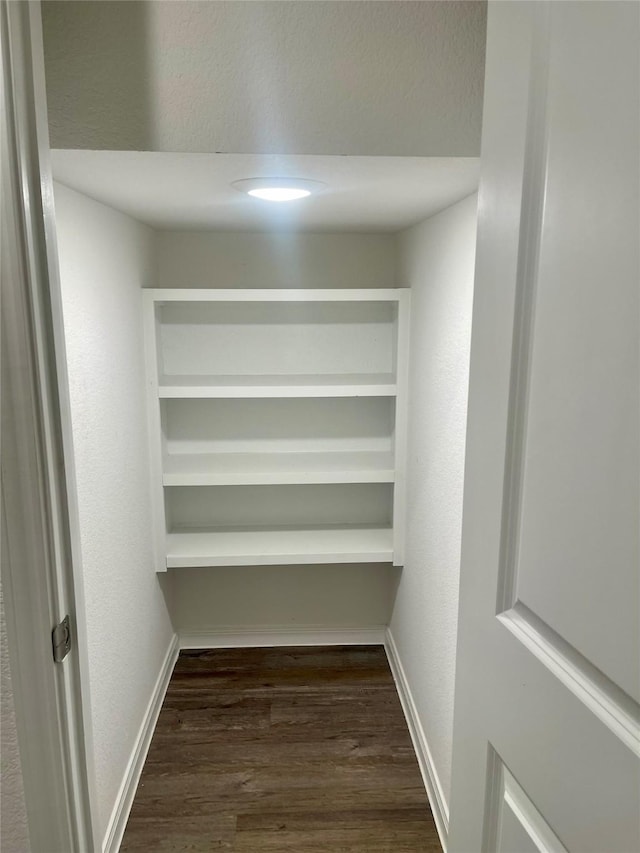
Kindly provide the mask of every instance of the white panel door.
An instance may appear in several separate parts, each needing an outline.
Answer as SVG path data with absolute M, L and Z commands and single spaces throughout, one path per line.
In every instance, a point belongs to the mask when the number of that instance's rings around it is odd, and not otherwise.
M 451 815 L 449 853 L 568 851 L 572 853 L 637 853 L 640 849 L 639 439 L 640 435 L 639 104 L 640 5 L 634 2 L 490 3 L 465 487 Z

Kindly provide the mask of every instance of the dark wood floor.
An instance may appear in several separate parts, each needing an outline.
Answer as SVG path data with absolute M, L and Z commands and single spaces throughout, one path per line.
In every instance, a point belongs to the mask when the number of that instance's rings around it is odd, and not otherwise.
M 163 851 L 202 851 L 225 850 L 247 853 L 438 853 L 441 849 L 393 680 L 382 646 L 213 650 L 183 652 L 178 660 L 157 725 L 121 848 L 124 853 Z

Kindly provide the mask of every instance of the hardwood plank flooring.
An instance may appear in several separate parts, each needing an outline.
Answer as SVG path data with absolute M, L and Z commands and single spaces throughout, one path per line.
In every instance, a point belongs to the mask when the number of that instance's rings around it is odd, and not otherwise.
M 181 653 L 166 695 L 122 843 L 122 853 L 223 850 L 248 853 L 442 853 L 402 710 L 382 646 L 346 646 L 188 651 Z

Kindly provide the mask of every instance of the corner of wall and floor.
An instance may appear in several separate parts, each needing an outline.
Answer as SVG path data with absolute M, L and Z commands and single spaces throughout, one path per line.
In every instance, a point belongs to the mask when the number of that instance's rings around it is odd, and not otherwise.
M 424 730 L 416 704 L 391 631 L 386 629 L 384 643 L 385 650 L 407 724 L 423 781 L 427 794 L 443 851 L 447 853 L 449 822 L 449 807 Z
M 115 853 L 119 850 L 151 741 L 173 670 L 179 654 L 180 646 L 178 635 L 173 635 L 162 664 L 139 728 L 131 752 L 105 833 L 101 853 Z

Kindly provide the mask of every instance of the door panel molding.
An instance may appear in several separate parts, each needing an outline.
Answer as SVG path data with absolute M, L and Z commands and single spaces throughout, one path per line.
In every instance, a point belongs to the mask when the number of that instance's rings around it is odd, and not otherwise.
M 529 69 L 528 99 L 515 294 L 512 359 L 510 371 L 499 565 L 496 595 L 496 617 L 532 651 L 547 649 L 536 657 L 546 665 L 559 659 L 565 662 L 562 671 L 567 673 L 567 686 L 574 685 L 572 691 L 592 709 L 601 708 L 603 721 L 637 753 L 640 736 L 640 704 L 590 662 L 584 655 L 522 599 L 518 585 L 520 565 L 521 531 L 527 440 L 530 385 L 536 317 L 536 302 L 539 286 L 539 265 L 545 219 L 545 199 L 548 176 L 549 137 L 548 114 L 552 7 L 542 2 L 534 21 Z
M 483 843 L 483 853 L 513 853 L 513 848 L 505 839 L 506 833 L 518 832 L 522 839 L 522 843 L 528 844 L 529 850 L 519 846 L 520 853 L 527 853 L 535 851 L 542 853 L 568 853 L 567 849 L 546 821 L 534 803 L 504 763 L 495 749 L 489 745 L 488 766 L 489 777 L 487 788 L 491 793 L 491 798 L 488 802 L 488 809 L 486 825 L 489 828 Z
M 565 212 L 564 197 L 576 189 L 575 179 L 558 190 L 563 161 L 567 159 L 566 137 L 575 142 L 565 123 L 558 121 L 558 92 L 566 85 L 565 99 L 571 100 L 572 87 L 579 93 L 579 83 L 563 68 L 560 26 L 568 23 L 554 6 L 541 3 L 532 30 L 532 51 L 526 65 L 528 71 L 527 110 L 520 219 L 518 229 L 511 358 L 496 607 L 496 616 L 522 603 L 626 691 L 638 701 L 637 672 L 618 663 L 624 658 L 617 654 L 615 639 L 626 648 L 638 638 L 622 628 L 629 623 L 631 594 L 616 597 L 615 584 L 600 583 L 597 587 L 604 606 L 600 612 L 589 604 L 582 580 L 602 576 L 616 559 L 626 570 L 625 589 L 632 589 L 629 536 L 605 537 L 603 531 L 616 529 L 613 519 L 597 524 L 607 507 L 587 495 L 598 495 L 598 486 L 607 481 L 612 492 L 608 505 L 616 507 L 615 518 L 625 519 L 634 502 L 615 495 L 628 495 L 621 472 L 625 465 L 608 446 L 608 432 L 601 427 L 600 444 L 582 440 L 590 428 L 588 412 L 602 399 L 601 412 L 612 399 L 605 391 L 629 368 L 629 343 L 620 349 L 611 328 L 598 322 L 597 316 L 606 315 L 606 297 L 594 297 L 588 286 L 584 324 L 592 324 L 593 348 L 602 347 L 602 370 L 590 396 L 587 388 L 590 374 L 560 344 L 564 331 L 550 323 L 550 309 L 565 310 L 564 319 L 571 328 L 571 315 L 580 315 L 580 301 L 570 307 L 555 295 L 564 283 L 549 273 L 549 264 L 567 257 L 566 252 L 557 253 L 563 234 L 558 214 Z M 537 414 L 545 394 L 541 379 L 550 362 L 544 358 L 546 336 L 559 360 L 557 375 L 566 380 L 567 414 L 558 411 L 557 435 L 563 438 L 568 429 L 576 436 L 574 457 L 569 448 L 556 459 L 559 473 L 554 477 L 549 454 L 560 450 L 553 422 L 549 422 L 546 440 Z M 567 528 L 544 513 L 545 493 L 538 471 L 543 470 L 565 499 Z M 612 633 L 606 630 L 606 609 L 616 605 L 627 610 Z M 627 388 L 627 414 L 613 404 L 611 417 L 623 423 L 633 419 L 633 397 Z M 589 271 L 577 261 L 565 270 L 568 279 L 581 274 L 589 281 Z M 536 547 L 547 534 L 558 543 L 554 553 Z M 587 111 L 584 98 L 577 97 L 575 124 L 580 122 Z M 631 215 L 628 206 L 620 205 L 621 235 Z M 572 543 L 588 541 L 592 530 L 594 551 Z M 602 56 L 598 56 L 586 77 L 591 82 Z M 550 595 L 542 595 L 540 576 L 545 576 Z M 531 501 L 537 502 L 540 514 L 526 513 Z M 554 401 L 562 410 L 563 402 L 556 384 Z M 629 341 L 629 325 L 624 326 L 619 339 Z M 572 511 L 584 500 L 584 517 Z M 589 554 L 598 555 L 601 566 L 589 562 Z M 577 484 L 594 484 L 581 495 Z M 624 239 L 619 236 L 617 246 L 624 257 Z M 594 470 L 593 481 L 578 472 Z M 611 545 L 609 552 L 597 550 L 600 543 Z M 631 441 L 627 433 L 618 429 L 622 441 Z M 547 499 L 551 505 L 555 497 L 552 488 Z M 550 588 L 557 575 L 556 594 Z M 621 189 L 615 182 L 611 192 Z
M 566 687 L 597 716 L 600 721 L 640 758 L 640 705 L 592 664 L 577 650 L 519 600 L 514 606 L 497 617 L 500 622 L 520 642 Z
M 529 67 L 529 97 L 523 170 L 522 194 L 516 280 L 512 358 L 510 379 L 500 555 L 496 609 L 496 615 L 515 605 L 517 593 L 517 578 L 520 520 L 522 508 L 523 470 L 526 435 L 531 354 L 538 280 L 538 266 L 544 216 L 544 201 L 547 165 L 547 113 L 550 37 L 549 8 L 544 8 L 536 18 Z

